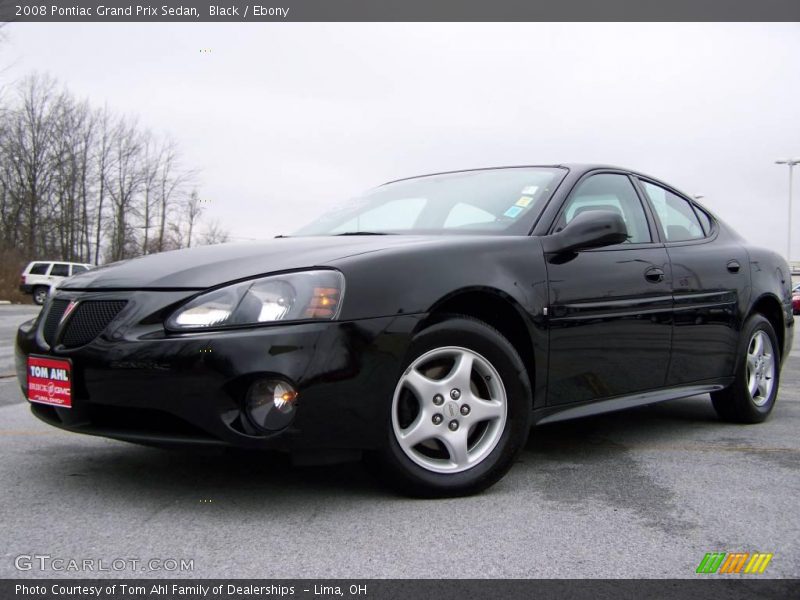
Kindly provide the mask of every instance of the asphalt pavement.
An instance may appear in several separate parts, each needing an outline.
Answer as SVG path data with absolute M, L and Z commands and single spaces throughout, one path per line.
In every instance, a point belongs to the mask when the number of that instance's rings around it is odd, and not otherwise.
M 34 317 L 39 313 L 40 307 L 33 305 L 0 305 L 0 383 L 4 379 L 14 374 L 14 353 L 13 344 L 17 328 L 21 323 Z M 5 395 L 0 398 L 0 403 L 6 400 Z
M 0 378 L 0 543 L 0 577 L 127 577 L 382 578 L 695 577 L 695 569 L 707 552 L 767 552 L 775 554 L 763 577 L 800 577 L 800 362 L 797 335 L 794 351 L 784 368 L 779 401 L 765 424 L 745 426 L 718 422 L 707 395 L 535 429 L 519 462 L 500 483 L 477 497 L 443 500 L 414 500 L 398 497 L 376 484 L 359 464 L 297 468 L 282 460 L 259 454 L 202 454 L 159 450 L 62 432 L 32 418 L 14 377 Z M 12 332 L 18 323 L 36 314 L 32 307 L 0 306 L 0 375 L 12 372 Z M 93 561 L 95 571 L 69 571 L 69 562 L 50 563 L 54 559 Z M 171 570 L 169 559 L 192 561 L 192 571 Z M 50 559 L 24 559 L 43 554 Z

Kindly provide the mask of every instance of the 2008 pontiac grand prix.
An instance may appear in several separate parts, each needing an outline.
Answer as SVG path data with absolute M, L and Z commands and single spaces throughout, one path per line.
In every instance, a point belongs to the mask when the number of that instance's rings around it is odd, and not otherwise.
M 708 392 L 721 419 L 746 423 L 763 422 L 775 405 L 781 365 L 793 339 L 790 268 L 774 253 L 751 246 L 705 208 L 667 184 L 629 170 L 587 165 L 474 169 L 389 182 L 328 213 L 294 235 L 258 244 L 205 247 L 148 256 L 96 269 L 69 279 L 48 301 L 38 318 L 21 325 L 17 338 L 17 374 L 35 416 L 66 430 L 154 445 L 199 444 L 283 450 L 308 459 L 343 459 L 365 454 L 383 476 L 406 493 L 427 496 L 461 495 L 483 490 L 503 477 L 525 444 L 531 426 Z

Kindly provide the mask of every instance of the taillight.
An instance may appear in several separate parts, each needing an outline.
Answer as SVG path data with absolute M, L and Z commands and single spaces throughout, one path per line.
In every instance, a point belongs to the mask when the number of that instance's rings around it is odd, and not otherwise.
M 20 282 L 23 286 L 26 282 L 26 277 L 23 273 L 21 276 Z

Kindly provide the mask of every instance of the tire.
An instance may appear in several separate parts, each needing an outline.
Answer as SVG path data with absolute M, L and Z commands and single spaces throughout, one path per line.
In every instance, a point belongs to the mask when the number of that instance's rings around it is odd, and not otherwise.
M 49 294 L 49 288 L 45 286 L 35 286 L 32 293 L 34 303 L 38 305 L 43 305 L 46 301 Z
M 771 323 L 760 314 L 754 314 L 746 321 L 741 333 L 736 370 L 733 383 L 728 388 L 711 394 L 713 406 L 720 418 L 727 421 L 739 423 L 762 423 L 769 415 L 775 404 L 780 381 L 780 355 L 777 337 Z
M 445 318 L 418 333 L 412 340 L 384 421 L 386 446 L 368 458 L 368 463 L 384 481 L 402 493 L 417 497 L 450 497 L 474 494 L 487 488 L 503 477 L 525 445 L 530 427 L 532 400 L 531 387 L 524 364 L 514 347 L 494 328 L 473 318 L 453 315 Z

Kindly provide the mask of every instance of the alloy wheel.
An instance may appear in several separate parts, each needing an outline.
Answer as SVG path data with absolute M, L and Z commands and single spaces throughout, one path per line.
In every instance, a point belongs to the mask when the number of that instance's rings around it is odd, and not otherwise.
M 775 355 L 771 340 L 765 331 L 757 329 L 752 336 L 747 351 L 747 386 L 752 402 L 759 407 L 765 405 L 771 396 L 775 377 Z
M 457 473 L 472 468 L 486 458 L 497 445 L 504 431 L 508 412 L 506 392 L 498 372 L 486 358 L 467 348 L 452 346 L 434 349 L 420 356 L 409 365 L 397 384 L 392 405 L 392 426 L 398 444 L 407 457 L 421 467 L 436 473 Z

